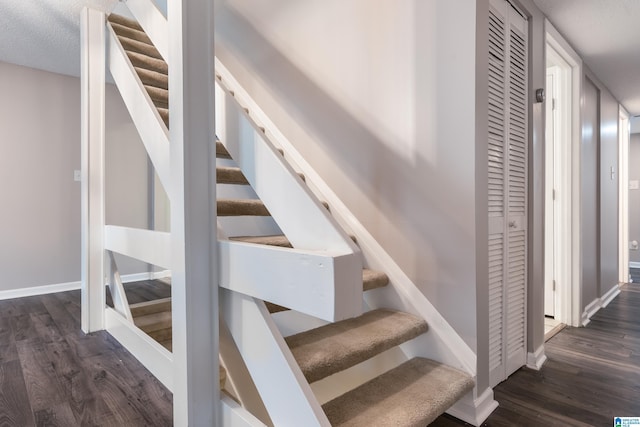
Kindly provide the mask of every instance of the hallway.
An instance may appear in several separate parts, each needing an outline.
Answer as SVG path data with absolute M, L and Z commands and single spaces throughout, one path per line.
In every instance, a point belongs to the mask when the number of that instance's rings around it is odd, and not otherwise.
M 612 426 L 614 416 L 640 416 L 640 402 L 637 397 L 640 389 L 640 284 L 633 283 L 622 286 L 620 295 L 605 308 L 599 311 L 585 328 L 567 327 L 545 344 L 548 360 L 540 372 L 522 368 L 494 389 L 496 399 L 500 405 L 484 425 L 493 427 L 498 426 Z M 466 424 L 447 416 L 441 416 L 432 426 L 457 426 Z

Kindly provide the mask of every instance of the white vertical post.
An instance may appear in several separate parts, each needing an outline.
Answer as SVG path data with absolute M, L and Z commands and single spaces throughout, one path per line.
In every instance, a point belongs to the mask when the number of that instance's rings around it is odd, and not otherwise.
M 82 306 L 81 327 L 84 332 L 91 332 L 104 329 L 105 290 L 104 283 L 105 261 L 104 256 L 103 231 L 105 220 L 105 170 L 104 166 L 105 134 L 105 18 L 104 12 L 84 7 L 81 13 L 81 165 L 82 235 L 81 256 Z
M 207 426 L 220 425 L 220 406 L 218 344 L 218 308 L 217 257 L 215 177 L 214 110 L 213 0 L 192 1 L 184 0 L 168 0 L 169 40 L 169 72 L 171 181 L 172 295 L 174 373 L 173 401 L 174 405 L 174 425 L 179 426 Z

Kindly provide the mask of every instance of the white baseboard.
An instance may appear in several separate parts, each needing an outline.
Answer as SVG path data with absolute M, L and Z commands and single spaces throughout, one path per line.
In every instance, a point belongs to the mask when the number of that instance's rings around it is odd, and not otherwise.
M 475 426 L 480 426 L 491 414 L 498 406 L 498 402 L 494 400 L 493 388 L 488 388 L 479 396 L 474 399 L 475 390 L 469 393 L 451 407 L 446 413 L 452 416 L 471 424 Z
M 527 367 L 536 371 L 540 370 L 543 365 L 547 359 L 544 349 L 544 345 L 541 345 L 535 352 L 531 353 L 531 352 L 527 354 Z
M 161 270 L 163 271 L 153 272 L 136 273 L 124 275 L 121 276 L 122 283 L 129 283 L 139 281 L 160 279 L 164 278 L 171 277 L 171 270 Z
M 600 298 L 601 302 L 601 307 L 603 308 L 607 306 L 620 292 L 620 286 L 616 284 Z
M 0 291 L 0 300 L 4 300 L 18 298 L 49 294 L 81 289 L 81 281 L 74 281 L 76 282 L 71 282 L 38 286 L 30 287 L 26 288 L 6 290 Z M 171 277 L 171 270 L 162 270 L 164 271 L 139 273 L 124 275 L 121 278 L 124 284 L 137 281 L 159 279 Z
M 608 291 L 601 297 L 594 300 L 586 306 L 581 316 L 581 322 L 582 326 L 586 326 L 590 321 L 591 317 L 598 311 L 602 308 L 607 306 L 620 292 L 619 284 L 616 284 Z
M 80 289 L 81 287 L 81 281 L 71 282 L 47 285 L 31 287 L 19 289 L 8 290 L 0 291 L 0 300 L 19 298 L 61 292 Z
M 591 317 L 601 308 L 601 302 L 600 298 L 597 298 L 586 306 L 581 316 L 581 322 L 582 326 L 586 326 L 590 321 Z

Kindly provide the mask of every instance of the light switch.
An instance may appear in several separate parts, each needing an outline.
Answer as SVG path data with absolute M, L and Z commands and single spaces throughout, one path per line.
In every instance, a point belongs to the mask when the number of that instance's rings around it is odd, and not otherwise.
M 74 181 L 79 182 L 81 181 L 81 171 L 79 170 L 74 170 Z
M 636 190 L 640 188 L 640 184 L 638 180 L 630 180 L 629 183 L 629 189 L 632 190 Z

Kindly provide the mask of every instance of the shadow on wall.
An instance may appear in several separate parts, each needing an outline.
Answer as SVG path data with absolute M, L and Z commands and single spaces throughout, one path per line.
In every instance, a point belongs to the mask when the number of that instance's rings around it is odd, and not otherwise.
M 277 105 L 264 106 L 259 98 L 255 100 L 269 112 L 272 119 L 364 225 L 435 305 L 459 308 L 444 314 L 453 326 L 464 324 L 475 311 L 475 288 L 469 285 L 475 283 L 475 177 L 474 122 L 467 124 L 471 128 L 469 141 L 433 141 L 439 134 L 428 126 L 437 126 L 437 113 L 415 105 L 417 118 L 413 162 L 392 150 L 371 128 L 377 123 L 363 123 L 310 78 L 276 47 L 239 11 L 228 6 L 217 11 L 216 22 L 216 53 L 251 94 L 262 85 Z M 238 60 L 250 75 L 241 77 L 229 63 Z M 435 147 L 435 158 L 426 158 L 419 144 Z M 475 331 L 457 329 L 466 340 L 475 342 Z M 418 88 L 438 90 L 437 77 Z M 416 100 L 420 104 L 420 96 L 441 100 L 445 94 L 416 94 Z M 429 64 L 418 62 L 415 71 L 417 80 Z M 475 102 L 475 94 L 472 90 L 468 102 Z M 458 108 L 455 104 L 463 100 L 451 100 L 452 108 Z M 464 303 L 460 304 L 460 295 L 468 295 Z M 295 122 L 296 132 L 288 132 L 292 127 L 291 121 Z M 416 39 L 416 57 L 421 43 Z M 465 117 L 461 115 L 461 125 L 465 124 Z M 438 57 L 449 53 L 435 52 Z M 418 117 L 423 113 L 432 115 L 428 117 Z M 418 33 L 418 37 L 430 36 Z

